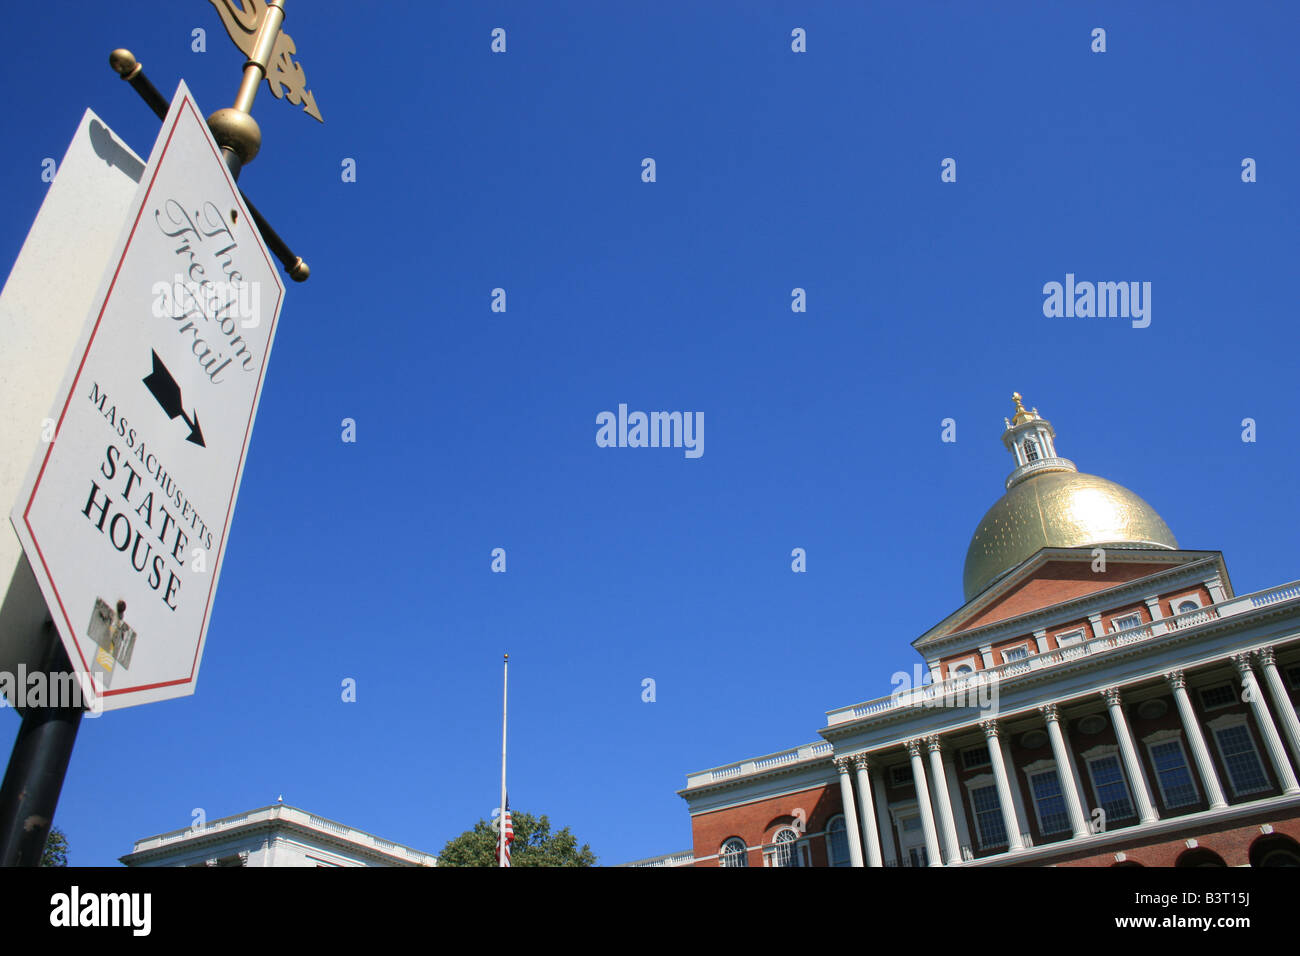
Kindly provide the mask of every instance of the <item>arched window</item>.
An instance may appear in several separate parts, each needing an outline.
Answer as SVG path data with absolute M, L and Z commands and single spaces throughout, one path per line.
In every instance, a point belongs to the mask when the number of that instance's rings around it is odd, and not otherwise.
M 732 837 L 723 843 L 719 856 L 719 865 L 725 867 L 748 867 L 747 850 L 744 840 Z
M 1264 867 L 1300 867 L 1300 856 L 1291 850 L 1285 849 L 1271 851 L 1264 856 L 1259 866 Z
M 827 827 L 826 834 L 827 848 L 829 865 L 833 867 L 851 867 L 848 832 L 844 815 L 834 817 Z
M 1197 603 L 1191 600 L 1184 600 L 1179 603 L 1175 612 L 1179 614 L 1197 610 L 1199 606 Z
M 1026 462 L 1032 462 L 1039 459 L 1039 454 L 1037 444 L 1031 439 L 1024 440 L 1024 449 Z
M 802 866 L 802 859 L 797 845 L 798 835 L 794 828 L 786 827 L 777 832 L 774 838 L 774 852 L 772 856 L 771 865 L 777 867 L 797 867 Z
M 1251 867 L 1300 867 L 1300 844 L 1286 835 L 1274 833 L 1257 839 L 1250 849 L 1249 858 Z
M 1186 851 L 1180 855 L 1173 865 L 1178 868 L 1197 867 L 1226 867 L 1224 860 L 1216 853 L 1204 847 L 1197 847 Z

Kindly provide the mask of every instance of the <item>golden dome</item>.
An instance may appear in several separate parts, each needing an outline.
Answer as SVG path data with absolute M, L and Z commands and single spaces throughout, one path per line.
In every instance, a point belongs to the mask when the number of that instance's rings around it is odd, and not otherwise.
M 1175 537 L 1158 513 L 1138 495 L 1106 479 L 1073 471 L 1053 471 L 1030 475 L 1012 486 L 987 512 L 973 535 L 964 565 L 964 597 L 969 601 L 1003 575 L 1044 547 L 1085 547 L 1111 545 L 1128 548 L 1178 548 Z

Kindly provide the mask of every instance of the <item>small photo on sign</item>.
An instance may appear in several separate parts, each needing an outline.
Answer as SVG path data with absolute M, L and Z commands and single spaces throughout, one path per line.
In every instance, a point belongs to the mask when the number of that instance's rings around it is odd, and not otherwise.
M 96 656 L 96 662 L 105 672 L 111 672 L 116 664 L 120 664 L 124 669 L 129 668 L 137 634 L 122 618 L 125 611 L 125 602 L 119 601 L 116 611 L 101 598 L 97 596 L 86 634 L 102 649 Z

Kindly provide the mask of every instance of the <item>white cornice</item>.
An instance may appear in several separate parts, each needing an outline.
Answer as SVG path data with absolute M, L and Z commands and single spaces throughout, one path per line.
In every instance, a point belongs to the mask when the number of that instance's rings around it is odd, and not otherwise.
M 384 864 L 401 866 L 436 865 L 435 856 L 285 804 L 276 804 L 207 822 L 202 828 L 186 828 L 144 838 L 135 842 L 133 851 L 119 859 L 130 866 L 189 853 L 199 849 L 267 832 L 305 835 L 320 844 L 341 850 L 353 856 Z
M 1244 631 L 1283 616 L 1295 617 L 1300 609 L 1300 597 L 1293 597 L 1284 601 L 1252 607 L 1240 613 L 1224 615 L 1195 626 L 1169 630 L 1142 640 L 1124 644 L 1044 668 L 1026 671 L 1002 680 L 998 688 L 1005 709 L 1005 697 L 1011 694 L 1026 695 L 1036 685 L 1055 684 L 1093 672 L 1095 681 L 1102 685 L 1115 682 L 1111 675 L 1117 665 L 1139 657 L 1154 656 L 1193 642 L 1206 641 L 1227 631 Z M 928 708 L 918 703 L 910 706 L 899 706 L 830 724 L 820 732 L 825 739 L 846 750 L 861 749 L 862 741 L 851 739 L 893 725 L 915 722 L 920 718 L 937 716 L 951 708 Z M 978 723 L 979 717 L 960 719 L 953 716 L 949 722 L 927 721 L 923 729 L 897 729 L 889 735 L 891 740 L 924 733 L 948 733 Z M 1284 643 L 1295 635 L 1256 635 L 1243 642 L 1239 650 L 1215 651 L 1215 660 L 1220 654 L 1252 652 L 1255 644 Z M 1032 710 L 1045 701 L 1035 701 L 1025 706 L 999 712 L 1000 719 L 1011 719 L 1022 711 Z M 1181 665 L 1189 668 L 1202 666 L 1206 662 L 1186 658 Z M 1253 595 L 1244 595 L 1226 603 L 1253 603 Z M 828 718 L 852 709 L 852 707 L 828 712 Z M 1149 675 L 1138 678 L 1125 678 L 1126 682 L 1147 679 Z M 1156 671 L 1168 665 L 1159 662 Z M 1089 693 L 1094 689 L 1090 687 L 1080 693 Z
M 1040 669 L 1026 671 L 1003 681 L 1000 696 L 1017 695 L 1015 707 L 1001 710 L 999 720 L 1015 720 L 1036 710 L 1045 700 L 1033 698 L 1033 688 L 1050 683 L 1068 688 L 1050 699 L 1062 703 L 1091 695 L 1119 680 L 1128 683 L 1156 679 L 1172 666 L 1189 668 L 1209 666 L 1223 654 L 1248 652 L 1258 646 L 1293 644 L 1295 634 L 1266 633 L 1249 635 L 1230 651 L 1216 646 L 1208 657 L 1180 656 L 1176 665 L 1161 659 L 1190 643 L 1208 641 L 1229 632 L 1261 628 L 1281 617 L 1300 618 L 1300 585 L 1295 582 L 1233 598 L 1198 610 L 1221 609 L 1221 616 L 1190 626 L 1169 629 L 1170 618 L 1155 623 L 1165 629 L 1162 633 Z M 690 774 L 687 787 L 677 792 L 688 802 L 692 815 L 819 786 L 836 786 L 838 776 L 831 759 L 835 756 L 891 747 L 901 740 L 917 736 L 960 733 L 979 726 L 980 716 L 961 718 L 950 710 L 926 708 L 919 704 L 898 707 L 833 724 L 820 731 L 823 741 Z M 1149 666 L 1116 674 L 1116 668 L 1143 656 L 1153 658 Z M 1196 552 L 1212 556 L 1222 564 L 1218 552 Z M 862 704 L 829 712 L 834 715 Z M 782 788 L 778 791 L 767 789 L 774 783 Z
M 960 652 L 983 643 L 997 643 L 1005 637 L 1026 633 L 1041 627 L 1050 628 L 1077 618 L 1087 608 L 1107 605 L 1128 595 L 1149 592 L 1153 587 L 1175 587 L 1185 583 L 1200 583 L 1205 568 L 1212 567 L 1226 575 L 1220 552 L 1168 552 L 1160 552 L 1161 557 L 1183 556 L 1187 559 L 1173 567 L 1066 601 L 965 630 L 950 630 L 961 622 L 975 616 L 993 602 L 977 599 L 950 615 L 913 642 L 912 646 L 928 658 Z M 1041 557 L 1041 562 L 1017 576 L 1015 584 L 1022 583 L 1049 561 L 1065 561 L 1082 564 L 1092 563 L 1091 551 L 1087 549 L 1041 549 L 1031 561 Z M 1152 551 L 1107 551 L 1107 563 L 1151 563 Z M 995 596 L 1004 597 L 1005 591 Z

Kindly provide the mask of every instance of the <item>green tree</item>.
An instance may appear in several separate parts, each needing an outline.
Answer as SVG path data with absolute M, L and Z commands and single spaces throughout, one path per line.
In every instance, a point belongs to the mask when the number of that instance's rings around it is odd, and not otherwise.
M 65 834 L 57 828 L 51 827 L 44 846 L 40 866 L 45 867 L 67 867 L 67 860 L 68 842 Z
M 547 815 L 535 817 L 528 813 L 511 811 L 514 838 L 511 848 L 511 865 L 519 867 L 586 867 L 595 865 L 597 858 L 586 843 L 579 850 L 576 839 L 567 826 L 553 833 Z M 497 865 L 496 852 L 498 833 L 489 822 L 480 819 L 474 827 L 448 842 L 439 856 L 438 865 L 456 867 L 488 867 Z

